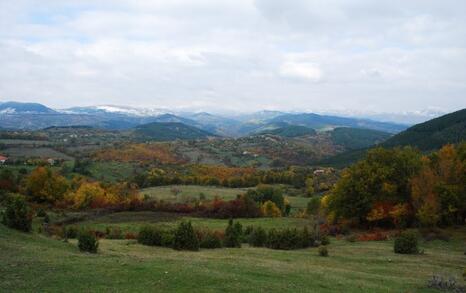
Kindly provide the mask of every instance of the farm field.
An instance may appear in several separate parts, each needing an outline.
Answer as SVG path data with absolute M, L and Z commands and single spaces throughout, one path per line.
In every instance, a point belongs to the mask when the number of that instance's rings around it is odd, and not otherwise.
M 176 292 L 316 292 L 439 292 L 426 288 L 426 282 L 433 273 L 460 277 L 466 263 L 466 257 L 463 253 L 466 234 L 464 228 L 451 230 L 455 236 L 450 242 L 434 241 L 420 244 L 425 255 L 394 255 L 392 241 L 367 242 L 349 242 L 332 239 L 328 247 L 330 256 L 325 258 L 317 255 L 317 249 L 313 248 L 291 251 L 281 251 L 262 248 L 252 248 L 243 244 L 243 248 L 204 250 L 197 252 L 176 251 L 168 248 L 151 247 L 139 245 L 133 240 L 100 240 L 99 252 L 95 255 L 78 252 L 75 241 L 65 242 L 34 234 L 27 234 L 8 229 L 0 224 L 0 292 L 8 292 L 12 288 L 24 292 L 48 292 L 52 291 L 67 292 L 133 292 L 137 291 Z
M 169 186 L 165 186 L 146 188 L 141 190 L 141 195 L 146 195 L 159 200 L 178 202 L 183 202 L 191 198 L 199 199 L 200 194 L 204 195 L 206 199 L 210 200 L 216 197 L 226 200 L 231 200 L 236 198 L 240 194 L 246 192 L 249 188 L 236 188 L 216 187 L 208 186 L 186 185 L 173 185 Z M 309 200 L 309 198 L 294 196 L 288 196 L 292 209 L 305 209 Z M 175 188 L 179 193 L 176 195 L 172 192 Z
M 7 148 L 1 151 L 9 157 L 16 159 L 25 158 L 44 158 L 42 159 L 50 158 L 68 160 L 73 160 L 73 158 L 65 154 L 48 147 L 14 147 L 10 148 Z

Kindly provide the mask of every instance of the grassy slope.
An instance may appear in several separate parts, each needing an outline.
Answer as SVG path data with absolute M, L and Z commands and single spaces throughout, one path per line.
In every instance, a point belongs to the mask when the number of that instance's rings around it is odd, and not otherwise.
M 425 289 L 425 282 L 433 272 L 450 273 L 458 277 L 466 262 L 466 258 L 463 254 L 464 237 L 448 243 L 434 242 L 424 245 L 427 254 L 410 256 L 396 255 L 392 252 L 392 242 L 380 242 L 350 243 L 334 240 L 329 247 L 330 258 L 319 257 L 315 248 L 292 251 L 277 251 L 259 248 L 204 250 L 197 252 L 180 252 L 165 248 L 145 247 L 126 240 L 100 240 L 100 252 L 96 255 L 79 253 L 74 243 L 65 243 L 33 234 L 25 234 L 7 229 L 0 224 L 0 292 L 22 291 L 35 292 L 39 291 L 96 292 L 116 291 L 121 292 L 149 291 L 166 292 L 220 292 L 374 292 L 436 292 Z
M 181 220 L 186 220 L 191 221 L 194 227 L 199 228 L 205 228 L 217 230 L 224 230 L 228 224 L 228 219 L 216 219 L 189 217 L 170 213 L 150 212 L 120 212 L 81 222 L 75 225 L 79 227 L 83 227 L 101 231 L 105 231 L 106 227 L 118 227 L 124 232 L 138 232 L 141 227 L 149 225 L 157 226 L 165 228 L 175 228 Z M 237 219 L 244 227 L 249 226 L 260 226 L 266 229 L 277 228 L 301 228 L 310 224 L 309 220 L 298 218 L 251 218 L 247 219 Z

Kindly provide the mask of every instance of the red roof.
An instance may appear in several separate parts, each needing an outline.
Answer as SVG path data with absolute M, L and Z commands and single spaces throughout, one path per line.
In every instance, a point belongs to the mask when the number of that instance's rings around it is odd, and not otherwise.
M 7 157 L 0 155 L 0 161 L 3 161 L 9 159 Z

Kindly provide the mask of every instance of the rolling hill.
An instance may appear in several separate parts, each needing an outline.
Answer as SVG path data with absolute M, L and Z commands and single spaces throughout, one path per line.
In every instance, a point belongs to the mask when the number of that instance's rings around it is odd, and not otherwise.
M 310 135 L 314 135 L 317 133 L 314 129 L 303 126 L 297 125 L 287 125 L 285 126 L 276 128 L 262 131 L 258 133 L 259 135 L 264 134 L 268 134 L 280 136 L 285 137 L 296 137 Z
M 402 132 L 395 135 L 380 144 L 382 147 L 393 147 L 412 146 L 417 148 L 422 151 L 431 151 L 436 150 L 449 143 L 459 143 L 466 140 L 466 108 L 458 111 L 415 125 Z M 366 148 L 354 149 L 332 157 L 322 160 L 320 164 L 338 167 L 342 167 L 347 166 L 361 159 L 369 148 L 366 145 Z
M 318 130 L 324 130 L 339 127 L 344 127 L 361 128 L 370 129 L 393 133 L 397 133 L 407 128 L 407 126 L 399 124 L 383 122 L 374 121 L 366 119 L 350 118 L 334 116 L 320 115 L 312 113 L 302 113 L 300 114 L 285 114 L 269 120 L 269 123 L 277 123 L 282 122 L 294 125 L 299 125 L 304 126 Z
M 176 122 L 154 122 L 138 126 L 132 131 L 132 135 L 139 139 L 147 140 L 166 141 L 175 140 L 179 139 L 182 140 L 189 140 L 206 138 L 216 136 L 208 132 L 195 127 L 186 125 L 182 123 Z
M 405 146 L 410 145 L 418 148 L 423 151 L 426 151 L 438 149 L 443 145 L 450 143 L 458 143 L 466 139 L 466 108 L 416 125 L 396 135 L 382 144 L 384 147 Z
M 355 149 L 359 149 L 369 147 L 382 142 L 390 138 L 392 134 L 385 132 L 375 130 L 367 129 L 353 128 L 343 127 L 339 127 L 329 132 L 332 140 L 336 145 L 340 145 L 344 147 L 349 150 Z

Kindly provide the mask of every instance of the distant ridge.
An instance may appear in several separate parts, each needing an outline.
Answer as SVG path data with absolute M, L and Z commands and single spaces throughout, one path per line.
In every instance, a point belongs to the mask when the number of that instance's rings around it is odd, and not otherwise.
M 449 143 L 458 143 L 466 139 L 466 108 L 458 111 L 444 115 L 426 122 L 415 125 L 400 133 L 394 136 L 382 144 L 382 146 L 389 147 L 410 145 L 418 148 L 421 150 L 426 151 L 438 149 L 442 146 Z
M 132 134 L 137 138 L 145 140 L 167 141 L 179 139 L 182 140 L 186 140 L 201 139 L 215 136 L 215 135 L 195 127 L 186 125 L 182 123 L 176 122 L 154 122 L 146 124 L 135 127 Z

